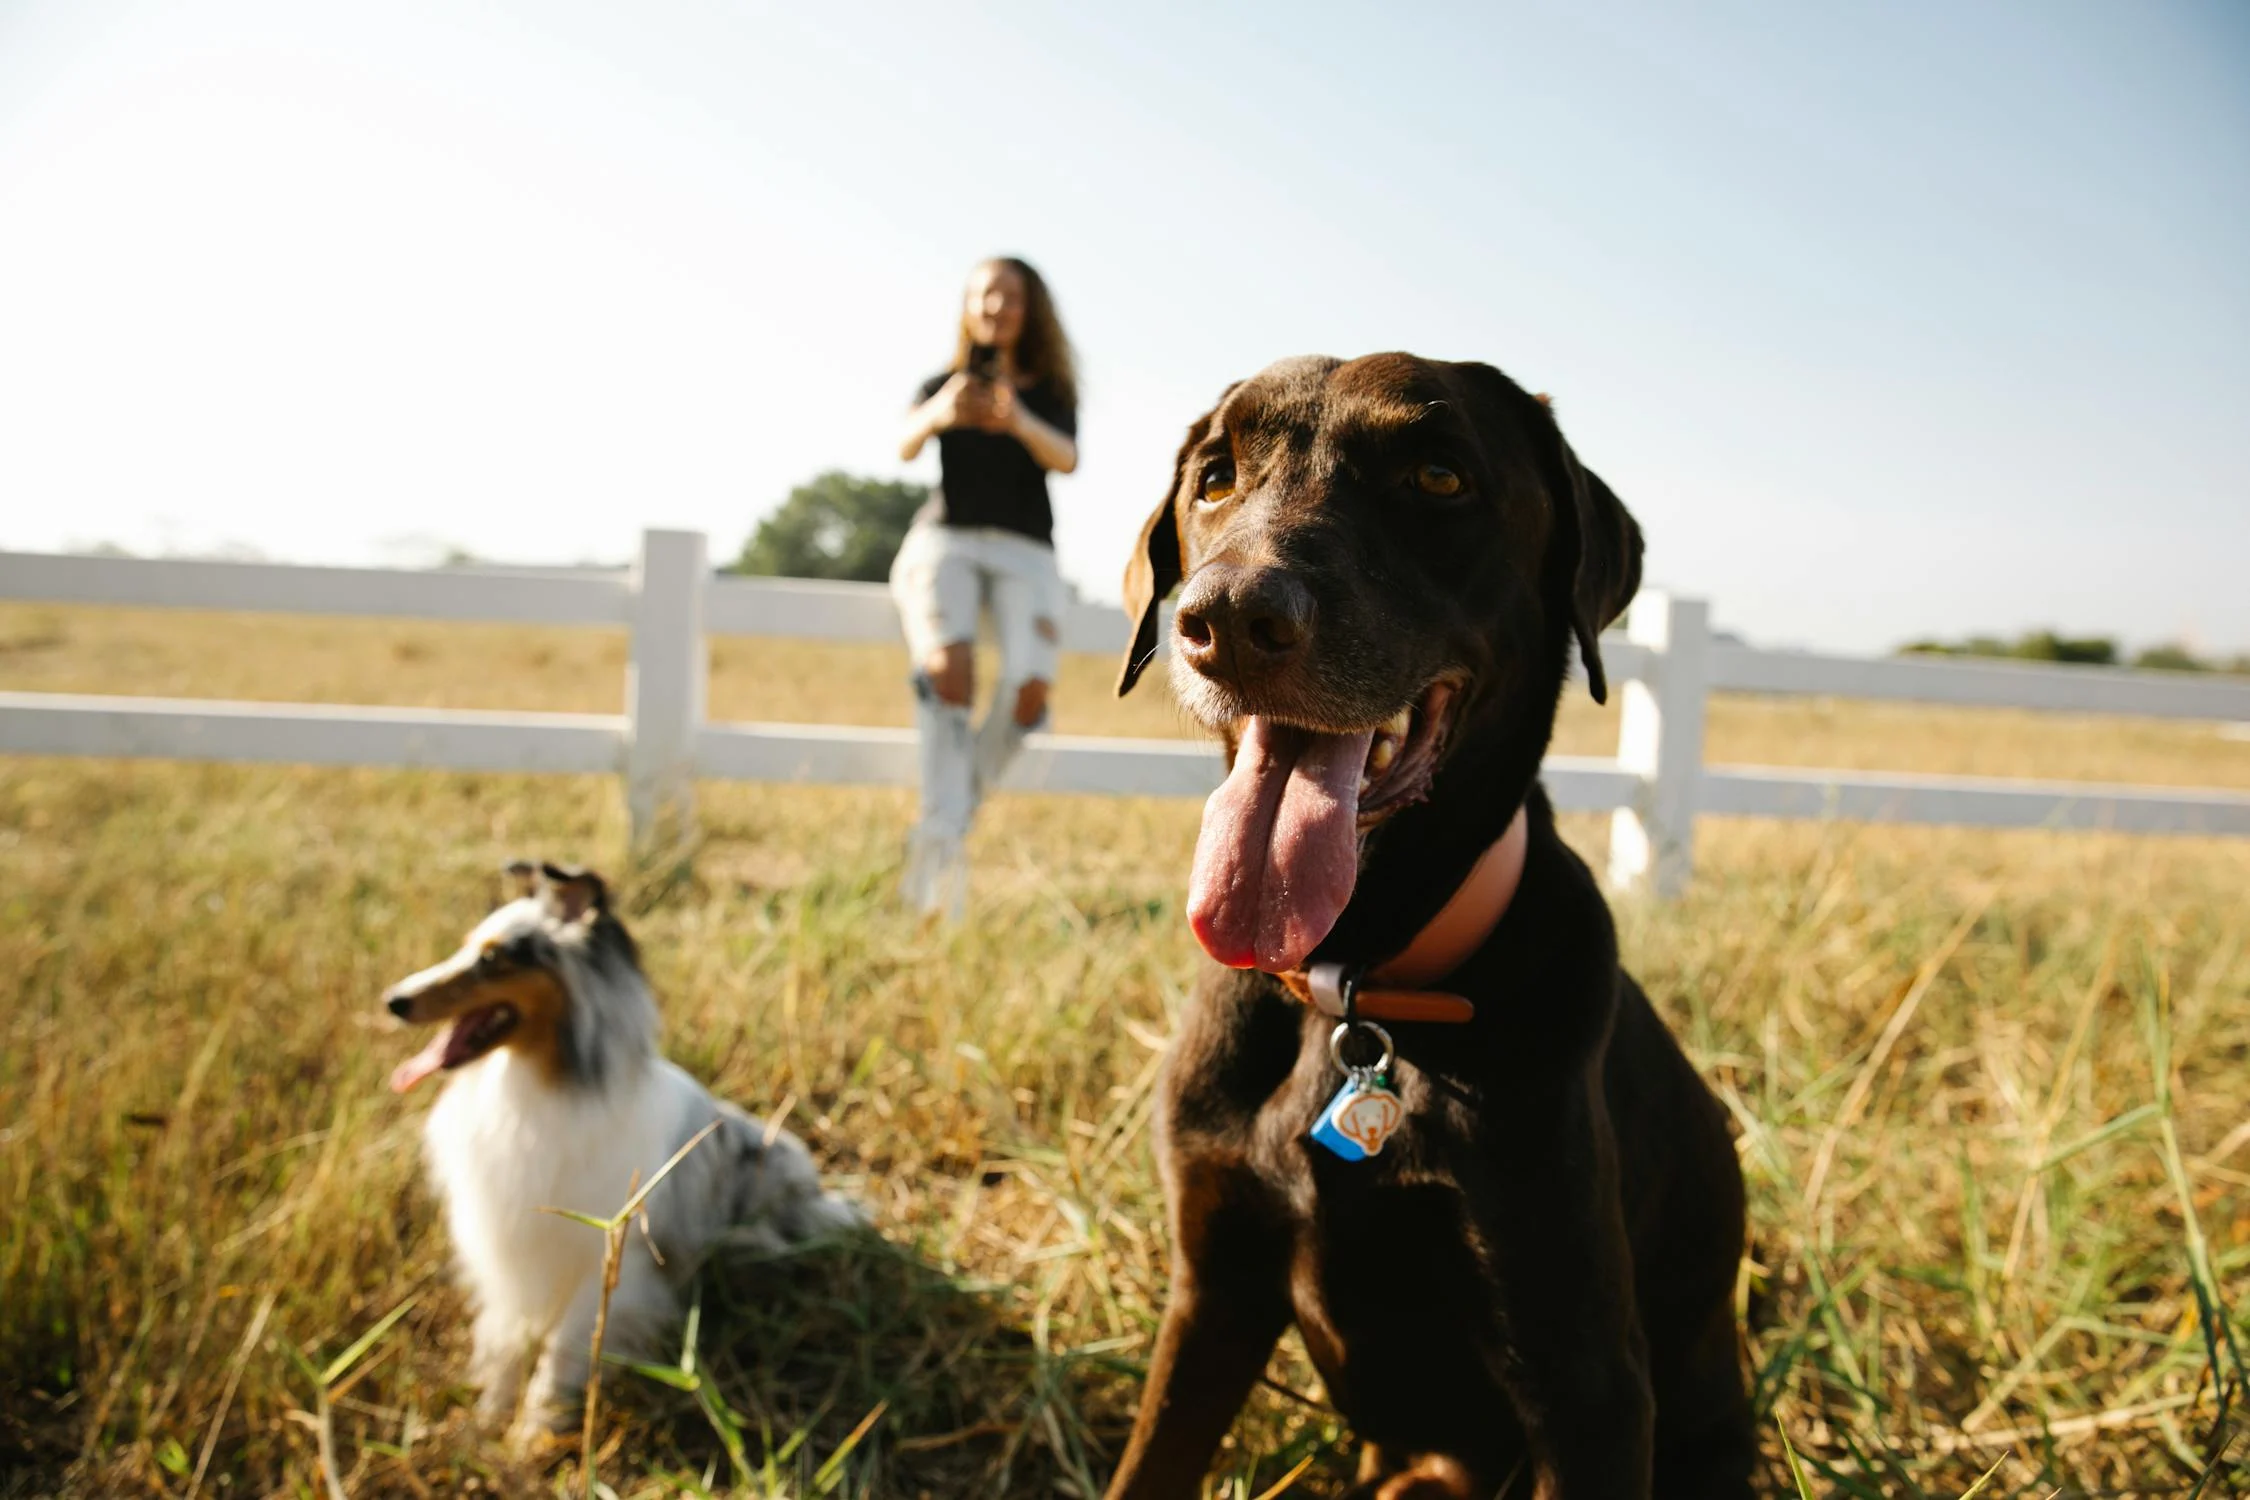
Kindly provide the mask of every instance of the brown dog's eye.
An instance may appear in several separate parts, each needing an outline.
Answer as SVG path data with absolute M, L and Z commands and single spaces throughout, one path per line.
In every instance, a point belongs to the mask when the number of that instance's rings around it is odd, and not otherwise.
M 1447 498 L 1459 495 L 1465 487 L 1465 481 L 1457 471 L 1443 464 L 1426 463 L 1416 468 L 1414 481 L 1418 489 L 1429 495 Z
M 1232 462 L 1220 460 L 1206 467 L 1198 480 L 1197 499 L 1201 502 L 1212 504 L 1221 503 L 1232 495 L 1236 487 L 1236 474 Z

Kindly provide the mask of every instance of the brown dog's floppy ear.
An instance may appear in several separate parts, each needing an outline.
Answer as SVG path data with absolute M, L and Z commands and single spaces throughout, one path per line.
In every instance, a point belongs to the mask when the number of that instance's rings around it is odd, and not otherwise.
M 549 863 L 540 866 L 543 897 L 565 922 L 579 922 L 590 912 L 606 912 L 608 908 L 608 892 L 602 876 L 581 867 L 564 867 Z
M 1528 392 L 1492 365 L 1471 362 L 1457 367 L 1498 394 L 1509 416 L 1528 431 L 1555 514 L 1547 561 L 1549 598 L 1566 608 L 1593 699 L 1606 703 L 1607 682 L 1599 650 L 1599 635 L 1621 614 L 1639 588 L 1643 541 L 1637 524 L 1608 485 L 1580 464 L 1556 423 L 1551 395 Z
M 1161 602 L 1180 581 L 1183 566 L 1173 494 L 1168 494 L 1144 524 L 1136 550 L 1128 562 L 1123 583 L 1124 613 L 1137 621 L 1134 636 L 1127 646 L 1117 687 L 1119 697 L 1129 693 L 1157 652 Z
M 1161 603 L 1179 583 L 1185 570 L 1185 552 L 1175 512 L 1186 465 L 1195 449 L 1207 438 L 1217 409 L 1217 404 L 1192 424 L 1176 456 L 1170 484 L 1163 499 L 1144 524 L 1136 550 L 1128 562 L 1123 583 L 1124 613 L 1138 622 L 1125 653 L 1117 689 L 1120 698 L 1130 692 L 1157 651 Z M 1234 386 L 1220 397 L 1221 405 Z
M 507 900 L 521 899 L 533 895 L 537 888 L 538 866 L 529 859 L 518 857 L 503 867 L 502 873 L 506 883 Z
M 1607 685 L 1598 645 L 1600 633 L 1618 618 L 1639 588 L 1643 545 L 1640 528 L 1607 483 L 1582 466 L 1548 413 L 1542 410 L 1553 455 L 1548 466 L 1556 508 L 1558 563 L 1569 568 L 1572 626 L 1593 699 L 1606 703 Z M 1538 402 L 1543 409 L 1550 404 L 1543 396 Z

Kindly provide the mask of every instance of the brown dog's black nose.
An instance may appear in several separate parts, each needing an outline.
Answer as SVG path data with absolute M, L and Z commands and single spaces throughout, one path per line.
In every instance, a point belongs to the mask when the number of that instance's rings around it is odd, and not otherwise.
M 1178 648 L 1191 666 L 1207 676 L 1245 686 L 1285 666 L 1301 654 L 1311 632 L 1313 605 L 1310 593 L 1293 575 L 1279 568 L 1247 568 L 1221 564 L 1204 567 L 1189 581 L 1174 617 Z
M 386 1006 L 394 1016 L 403 1019 L 408 1018 L 413 1003 L 411 997 L 397 994 L 386 996 Z

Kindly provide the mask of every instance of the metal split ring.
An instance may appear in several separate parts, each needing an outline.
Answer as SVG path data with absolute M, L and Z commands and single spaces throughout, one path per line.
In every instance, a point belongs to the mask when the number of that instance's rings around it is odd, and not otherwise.
M 1373 1022 L 1353 1021 L 1338 1024 L 1331 1034 L 1329 1049 L 1332 1061 L 1339 1071 L 1349 1074 L 1359 1072 L 1380 1074 L 1386 1072 L 1394 1061 L 1395 1053 L 1392 1039 L 1386 1030 Z M 1379 1042 L 1382 1050 L 1379 1060 L 1370 1065 L 1353 1065 L 1346 1062 L 1343 1055 L 1343 1043 L 1354 1030 L 1369 1034 Z

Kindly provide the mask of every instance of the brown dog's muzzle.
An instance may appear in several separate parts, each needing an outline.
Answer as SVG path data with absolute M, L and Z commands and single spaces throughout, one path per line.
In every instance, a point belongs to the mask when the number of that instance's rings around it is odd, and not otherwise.
M 1242 691 L 1251 691 L 1296 663 L 1305 653 L 1313 627 L 1313 599 L 1305 585 L 1283 568 L 1214 563 L 1197 571 L 1185 587 L 1175 617 L 1175 644 L 1183 659 L 1201 675 Z

